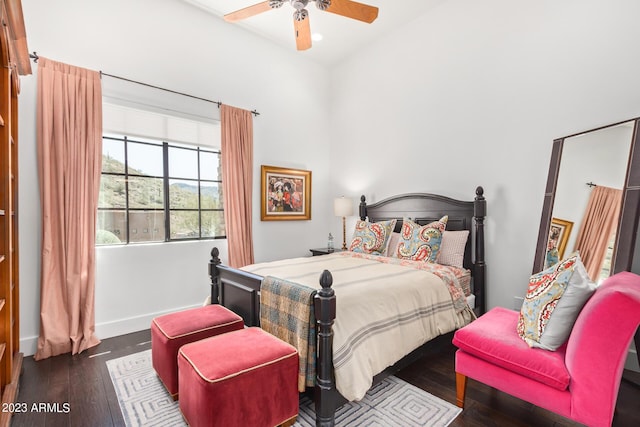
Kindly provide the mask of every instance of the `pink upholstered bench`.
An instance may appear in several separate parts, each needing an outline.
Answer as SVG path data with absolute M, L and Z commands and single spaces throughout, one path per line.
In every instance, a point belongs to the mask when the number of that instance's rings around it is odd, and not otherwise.
M 192 427 L 208 426 L 241 427 L 269 427 L 293 424 L 298 414 L 299 396 L 297 387 L 298 355 L 295 348 L 257 327 L 253 327 L 220 335 L 183 346 L 178 355 L 180 409 L 187 423 Z
M 205 306 L 160 316 L 154 319 L 151 324 L 152 358 L 152 365 L 165 386 L 174 399 L 178 399 L 178 374 L 177 359 L 178 351 L 181 346 L 213 336 L 245 328 L 242 318 L 228 309 L 220 305 L 213 304 Z

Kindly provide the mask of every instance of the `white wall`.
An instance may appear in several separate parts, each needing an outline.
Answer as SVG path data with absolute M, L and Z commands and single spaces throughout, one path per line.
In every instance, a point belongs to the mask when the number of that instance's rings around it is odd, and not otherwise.
M 486 227 L 487 290 L 488 306 L 513 307 L 514 296 L 524 296 L 532 266 L 553 139 L 640 115 L 640 58 L 636 53 L 640 32 L 635 20 L 640 13 L 640 2 L 629 0 L 602 1 L 578 0 L 528 2 L 508 0 L 448 0 L 333 69 L 331 109 L 331 169 L 335 187 L 353 195 L 363 193 L 375 201 L 396 193 L 420 191 L 437 193 L 472 200 L 476 185 L 483 185 L 488 203 Z
M 477 185 L 483 185 L 488 203 L 486 227 L 487 292 L 488 306 L 514 307 L 514 298 L 525 295 L 532 266 L 553 139 L 640 116 L 640 58 L 638 54 L 640 3 L 634 0 L 547 0 L 532 2 L 505 0 L 448 0 L 332 69 L 331 108 L 331 170 L 335 188 L 353 196 L 363 193 L 373 202 L 400 192 L 432 192 L 470 200 Z M 638 370 L 636 355 L 631 352 L 626 367 Z
M 328 80 L 326 70 L 289 50 L 275 46 L 249 33 L 177 0 L 116 0 L 105 2 L 77 0 L 23 2 L 29 49 L 48 58 L 215 100 L 246 109 L 256 109 L 261 113 L 254 121 L 254 229 L 256 261 L 308 255 L 308 248 L 322 246 L 335 219 L 332 214 L 331 200 L 335 193 L 329 189 Z M 209 292 L 207 268 L 211 246 L 219 245 L 226 260 L 226 241 L 204 242 L 101 248 L 97 249 L 96 330 L 100 338 L 147 328 L 152 317 L 160 313 L 201 304 Z M 20 204 L 21 350 L 26 354 L 33 354 L 39 329 L 40 223 L 35 132 L 36 78 L 38 65 L 34 65 L 34 76 L 23 77 L 20 101 Z M 261 164 L 312 170 L 312 221 L 260 222 L 259 200 Z M 216 108 L 205 114 L 217 115 Z

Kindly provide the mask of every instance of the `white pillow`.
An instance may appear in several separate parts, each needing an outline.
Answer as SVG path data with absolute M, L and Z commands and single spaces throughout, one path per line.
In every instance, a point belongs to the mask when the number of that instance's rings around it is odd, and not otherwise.
M 530 347 L 536 347 L 551 351 L 555 351 L 568 339 L 574 324 L 582 308 L 586 302 L 596 290 L 596 284 L 589 279 L 587 272 L 577 252 L 567 258 L 552 266 L 530 277 L 527 293 L 518 318 L 517 333 Z
M 592 296 L 595 291 L 597 286 L 589 277 L 585 267 L 579 260 L 574 271 L 569 281 L 568 286 L 553 311 L 540 338 L 539 345 L 533 345 L 552 351 L 558 348 L 568 339 L 576 319 L 588 299 Z
M 397 246 L 400 239 L 400 233 L 394 232 L 393 231 L 390 237 L 387 247 L 387 248 L 383 254 L 382 253 L 383 256 L 392 257 L 395 252 Z
M 464 255 L 469 233 L 469 230 L 451 231 L 445 230 L 443 234 L 441 246 L 436 262 L 443 265 L 453 266 L 459 268 L 463 268 Z

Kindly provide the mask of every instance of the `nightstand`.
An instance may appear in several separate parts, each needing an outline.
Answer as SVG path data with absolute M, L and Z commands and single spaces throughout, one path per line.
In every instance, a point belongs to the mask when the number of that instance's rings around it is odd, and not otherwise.
M 332 253 L 342 252 L 344 250 L 340 249 L 329 249 L 325 247 L 323 248 L 318 248 L 310 249 L 312 256 L 324 255 Z

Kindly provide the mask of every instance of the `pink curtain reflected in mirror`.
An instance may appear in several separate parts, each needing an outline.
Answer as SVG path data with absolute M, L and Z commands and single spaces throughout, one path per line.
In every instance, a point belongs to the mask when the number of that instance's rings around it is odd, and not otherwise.
M 583 262 L 591 279 L 597 281 L 600 275 L 606 252 L 611 240 L 611 236 L 617 228 L 622 198 L 622 190 L 601 186 L 597 186 L 592 190 L 583 219 L 581 223 L 575 245 L 575 250 L 579 251 Z

